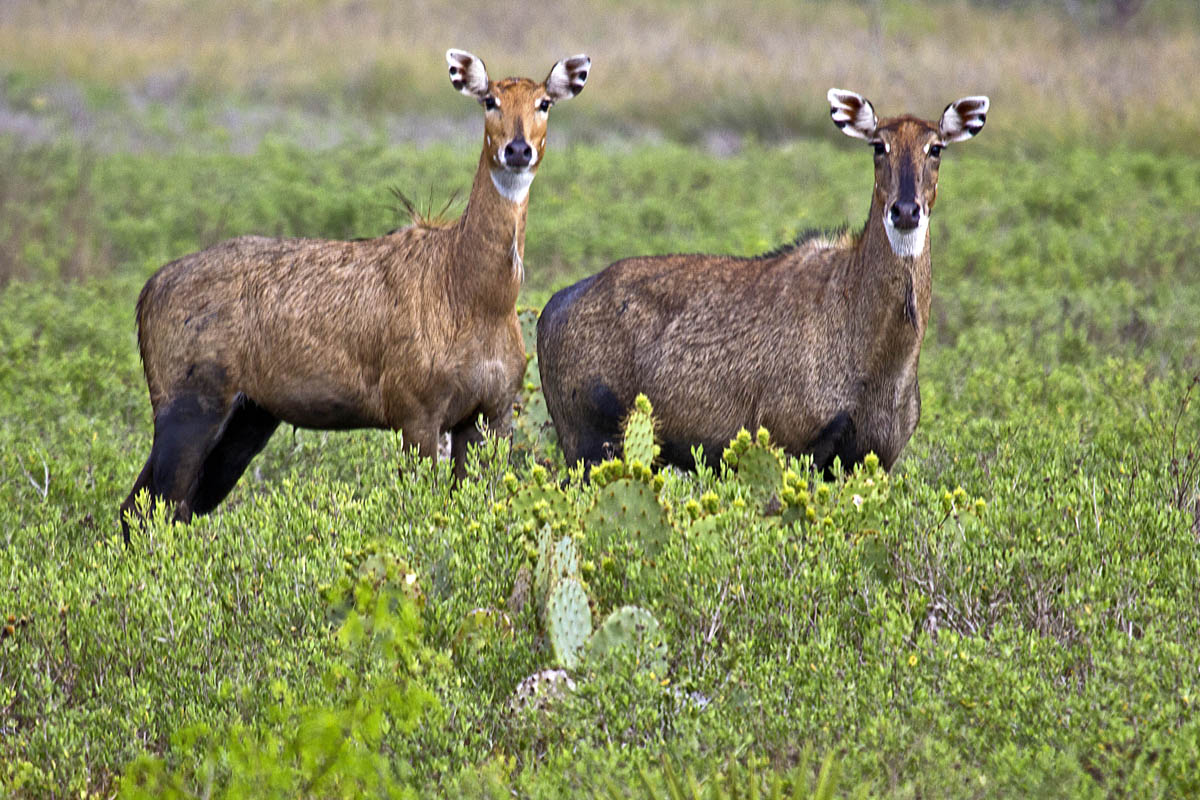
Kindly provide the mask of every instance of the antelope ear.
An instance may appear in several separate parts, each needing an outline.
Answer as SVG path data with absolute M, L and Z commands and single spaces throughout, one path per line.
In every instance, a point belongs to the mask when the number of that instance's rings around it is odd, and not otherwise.
M 589 74 L 591 62 L 590 58 L 584 54 L 579 54 L 562 60 L 554 65 L 545 82 L 547 94 L 555 102 L 575 96 L 583 89 Z
M 945 143 L 963 141 L 971 138 L 980 132 L 984 126 L 989 105 L 989 98 L 985 96 L 971 96 L 957 100 L 946 107 L 939 124 L 940 133 Z
M 854 92 L 832 88 L 826 93 L 831 109 L 831 116 L 834 123 L 842 132 L 851 137 L 868 140 L 874 136 L 877 124 L 876 116 L 872 105 L 867 99 Z
M 484 63 L 481 59 L 466 51 L 454 49 L 449 49 L 446 54 L 446 59 L 449 66 L 449 73 L 451 82 L 455 89 L 468 96 L 481 100 L 488 92 L 490 81 Z

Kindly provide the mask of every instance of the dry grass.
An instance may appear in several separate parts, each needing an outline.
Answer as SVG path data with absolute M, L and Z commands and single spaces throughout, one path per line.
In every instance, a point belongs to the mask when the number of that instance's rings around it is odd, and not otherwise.
M 496 73 L 540 76 L 560 56 L 585 51 L 596 62 L 585 115 L 591 121 L 614 120 L 700 135 L 712 127 L 791 133 L 824 125 L 824 91 L 834 84 L 872 97 L 882 115 L 905 110 L 932 116 L 958 95 L 990 93 L 995 113 L 989 124 L 1015 135 L 1063 138 L 1093 133 L 1105 141 L 1128 137 L 1165 146 L 1190 146 L 1200 128 L 1200 100 L 1189 65 L 1200 64 L 1200 36 L 1196 13 L 1178 9 L 1170 21 L 1144 15 L 1123 31 L 1107 30 L 1049 10 L 998 9 L 971 3 L 736 2 L 683 4 L 661 0 L 628 4 L 605 0 L 554 3 L 531 15 L 519 3 L 461 0 L 452 7 L 423 0 L 352 0 L 281 2 L 270 0 L 123 0 L 58 2 L 9 0 L 0 5 L 0 67 L 98 84 L 139 86 L 150 93 L 183 89 L 204 95 L 225 93 L 358 111 L 467 110 L 446 87 L 442 54 L 451 45 L 482 54 Z

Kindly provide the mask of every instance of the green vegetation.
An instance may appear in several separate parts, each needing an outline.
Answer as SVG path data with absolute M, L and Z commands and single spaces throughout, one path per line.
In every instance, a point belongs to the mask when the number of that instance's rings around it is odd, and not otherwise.
M 112 791 L 128 773 L 127 789 L 255 794 L 342 796 L 372 785 L 468 796 L 503 786 L 532 797 L 628 791 L 648 797 L 689 786 L 856 792 L 893 796 L 1178 795 L 1196 791 L 1198 655 L 1195 647 L 1200 482 L 1197 337 L 1200 164 L 1181 156 L 1076 148 L 1018 157 L 980 141 L 978 152 L 948 155 L 934 227 L 935 313 L 922 364 L 924 418 L 896 471 L 886 477 L 869 466 L 829 484 L 750 435 L 728 448 L 721 472 L 649 473 L 655 445 L 648 417 L 631 418 L 629 462 L 606 465 L 587 486 L 569 477 L 546 426 L 533 360 L 513 451 L 497 443 L 461 490 L 451 493 L 448 468 L 412 463 L 391 433 L 280 431 L 219 512 L 186 528 L 155 521 L 124 550 L 114 514 L 149 448 L 150 426 L 131 314 L 143 278 L 165 259 L 241 231 L 338 236 L 378 234 L 399 220 L 387 186 L 444 196 L 468 181 L 474 154 L 362 145 L 316 154 L 275 142 L 253 156 L 91 154 L 67 144 L 36 150 L 7 147 L 3 214 L 10 281 L 0 296 L 0 554 L 5 632 L 0 648 L 0 785 L 19 796 Z M 534 192 L 526 260 L 530 301 L 622 254 L 676 250 L 763 251 L 810 225 L 860 224 L 867 205 L 869 154 L 835 140 L 750 149 L 722 161 L 670 143 L 626 153 L 590 146 L 552 152 Z M 395 649 L 346 635 L 348 591 L 367 575 L 414 576 L 417 604 L 400 606 Z
M 1200 794 L 1200 571 L 1200 161 L 1200 102 L 1180 64 L 1198 63 L 1200 28 L 1194 3 L 1159 0 L 1122 22 L 1109 3 L 944 2 L 589 5 L 548 11 L 519 32 L 489 3 L 460 5 L 462 24 L 398 2 L 247 2 L 16 3 L 0 9 L 0 129 L 0 237 L 0 795 L 19 797 L 858 797 L 1170 797 Z M 146 276 L 170 259 L 240 233 L 333 237 L 374 236 L 406 222 L 392 187 L 431 209 L 461 210 L 479 152 L 475 116 L 465 146 L 456 120 L 477 113 L 446 85 L 441 52 L 449 45 L 473 48 L 499 73 L 535 74 L 564 54 L 587 50 L 597 63 L 584 103 L 554 115 L 549 153 L 531 195 L 522 319 L 530 361 L 512 441 L 487 444 L 456 491 L 447 465 L 415 462 L 394 433 L 280 430 L 218 512 L 183 528 L 156 516 L 123 547 L 116 514 L 150 447 L 149 405 L 134 335 L 133 304 Z M 935 301 L 922 361 L 923 419 L 894 471 L 885 475 L 872 460 L 831 481 L 775 450 L 768 431 L 746 431 L 724 450 L 719 470 L 658 471 L 652 408 L 630 413 L 623 456 L 585 476 L 564 464 L 548 419 L 532 342 L 537 310 L 555 289 L 627 255 L 687 251 L 763 253 L 808 229 L 863 224 L 871 185 L 870 152 L 835 133 L 822 97 L 830 84 L 863 91 L 884 115 L 907 108 L 929 116 L 960 94 L 989 92 L 995 110 L 977 143 L 947 150 L 932 228 Z M 238 115 L 273 119 L 256 138 Z

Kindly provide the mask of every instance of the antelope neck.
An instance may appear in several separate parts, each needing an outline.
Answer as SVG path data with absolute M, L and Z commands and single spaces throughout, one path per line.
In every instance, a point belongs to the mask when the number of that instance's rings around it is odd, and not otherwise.
M 511 293 L 513 304 L 523 275 L 522 265 L 528 200 L 527 195 L 519 202 L 513 202 L 502 195 L 493 182 L 492 171 L 485 151 L 481 157 L 467 205 L 457 225 L 454 253 L 454 263 L 462 278 L 476 286 L 490 299 L 505 303 Z
M 923 336 L 928 320 L 931 295 L 931 267 L 927 226 L 917 230 L 924 238 L 917 255 L 898 256 L 892 245 L 890 232 L 884 227 L 885 209 L 873 202 L 866 228 L 856 244 L 855 268 L 858 273 L 858 283 L 867 304 L 877 307 L 881 304 L 890 308 L 887 319 L 899 322 L 900 328 L 914 332 L 919 342 Z

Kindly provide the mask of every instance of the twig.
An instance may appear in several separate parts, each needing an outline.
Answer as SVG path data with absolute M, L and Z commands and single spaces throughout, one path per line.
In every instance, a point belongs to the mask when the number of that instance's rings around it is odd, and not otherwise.
M 48 489 L 50 477 L 49 472 L 48 465 L 44 457 L 40 457 L 43 465 L 44 472 L 42 485 L 39 485 L 30 473 L 23 465 L 23 461 L 19 460 L 18 461 L 22 471 L 32 486 L 40 495 L 44 502 L 48 497 Z

